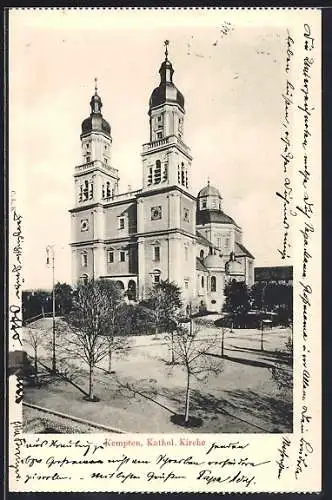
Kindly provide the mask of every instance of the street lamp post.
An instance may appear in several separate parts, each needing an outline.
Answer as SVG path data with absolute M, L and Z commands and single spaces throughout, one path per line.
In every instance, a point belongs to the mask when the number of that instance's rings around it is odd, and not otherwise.
M 54 245 L 49 245 L 46 247 L 47 257 L 47 265 L 51 264 L 50 263 L 49 258 L 49 253 L 51 250 L 52 266 L 52 373 L 56 373 L 56 361 L 55 342 L 56 338 L 55 337 L 55 258 Z

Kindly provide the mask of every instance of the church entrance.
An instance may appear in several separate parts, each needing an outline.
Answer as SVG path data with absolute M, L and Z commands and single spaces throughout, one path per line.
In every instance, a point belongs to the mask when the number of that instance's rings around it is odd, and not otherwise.
M 134 280 L 130 280 L 128 283 L 127 295 L 128 299 L 128 300 L 135 301 L 136 301 L 136 283 Z

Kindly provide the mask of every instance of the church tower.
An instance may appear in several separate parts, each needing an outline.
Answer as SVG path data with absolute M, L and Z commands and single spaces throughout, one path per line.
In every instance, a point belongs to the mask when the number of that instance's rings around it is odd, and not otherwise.
M 97 79 L 95 79 L 95 91 L 90 101 L 90 116 L 82 122 L 80 139 L 81 143 L 81 163 L 75 167 L 74 174 L 75 204 L 71 211 L 72 243 L 72 262 L 73 280 L 74 284 L 79 280 L 91 279 L 104 274 L 105 260 L 103 242 L 105 232 L 104 223 L 104 204 L 112 200 L 118 192 L 118 185 L 119 179 L 118 170 L 112 167 L 112 141 L 110 124 L 104 119 L 101 110 L 103 105 L 97 89 Z
M 161 280 L 175 281 L 181 288 L 185 299 L 190 301 L 195 294 L 195 283 L 194 277 L 196 261 L 195 253 L 196 231 L 195 225 L 196 211 L 196 201 L 191 192 L 191 166 L 192 158 L 189 147 L 185 143 L 183 139 L 185 108 L 184 98 L 173 82 L 174 69 L 168 58 L 168 41 L 165 41 L 165 58 L 159 70 L 160 78 L 159 86 L 154 89 L 149 100 L 149 142 L 143 145 L 142 157 L 143 167 L 143 189 L 137 200 L 138 241 L 139 253 L 139 281 L 140 295 L 143 297 L 148 289 Z

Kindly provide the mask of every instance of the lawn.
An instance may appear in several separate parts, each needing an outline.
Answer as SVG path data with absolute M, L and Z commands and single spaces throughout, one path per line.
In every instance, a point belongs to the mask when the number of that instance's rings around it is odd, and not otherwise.
M 190 432 L 229 433 L 255 433 L 259 432 L 280 433 L 292 431 L 292 392 L 279 390 L 271 374 L 271 368 L 280 358 L 276 350 L 282 349 L 290 333 L 287 329 L 274 329 L 264 332 L 264 351 L 260 351 L 260 332 L 256 330 L 236 330 L 226 333 L 224 359 L 220 359 L 220 346 L 216 346 L 213 355 L 218 358 L 223 369 L 221 374 L 215 376 L 211 375 L 204 383 L 193 380 L 191 394 L 190 414 L 202 418 L 204 424 L 198 429 L 185 429 L 171 422 L 170 417 L 174 414 L 184 412 L 185 374 L 181 366 L 169 364 L 170 356 L 169 347 L 164 335 L 131 337 L 131 345 L 126 355 L 116 355 L 114 359 L 115 374 L 105 373 L 108 360 L 104 360 L 96 371 L 95 394 L 100 398 L 99 402 L 84 402 L 82 393 L 67 382 L 55 380 L 39 388 L 27 387 L 25 391 L 25 401 L 44 407 L 129 432 L 161 433 Z M 86 369 L 83 365 L 76 382 L 81 387 L 87 389 L 88 382 Z M 217 329 L 205 324 L 199 335 L 205 336 L 213 335 Z

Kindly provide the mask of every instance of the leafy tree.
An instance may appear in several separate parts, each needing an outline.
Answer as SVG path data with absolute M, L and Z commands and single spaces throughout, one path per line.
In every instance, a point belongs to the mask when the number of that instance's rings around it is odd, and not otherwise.
M 159 330 L 170 331 L 174 328 L 174 321 L 183 306 L 183 303 L 181 297 L 181 289 L 174 283 L 167 280 L 162 280 L 149 291 L 148 298 L 142 305 L 153 311 L 155 328 L 157 334 Z
M 194 321 L 192 318 L 191 322 L 179 325 L 174 336 L 174 350 L 178 362 L 185 369 L 186 375 L 185 403 L 184 424 L 189 425 L 190 396 L 191 384 L 193 377 L 200 381 L 205 381 L 210 374 L 218 374 L 222 369 L 220 359 L 207 355 L 213 350 L 214 352 L 218 341 L 218 336 L 211 336 L 207 339 L 200 338 L 200 331 L 198 327 L 194 325 Z
M 48 312 L 52 312 L 52 294 L 50 291 L 39 289 L 31 291 L 23 291 L 22 295 L 23 317 L 24 322 L 30 318 L 43 314 L 43 316 Z
M 73 303 L 73 290 L 70 284 L 57 282 L 55 286 L 55 294 L 56 308 L 61 315 L 67 315 L 71 311 Z
M 150 291 L 148 299 L 145 304 L 153 312 L 155 329 L 156 335 L 160 329 L 170 334 L 171 348 L 171 362 L 175 363 L 174 350 L 174 331 L 177 326 L 177 319 L 183 304 L 181 296 L 181 289 L 174 283 L 167 280 L 162 280 Z
M 72 311 L 67 317 L 67 323 L 71 331 L 71 335 L 66 332 L 66 336 L 61 344 L 63 350 L 69 358 L 82 360 L 89 368 L 89 392 L 88 400 L 93 401 L 97 400 L 94 394 L 94 371 L 97 364 L 109 354 L 110 344 L 109 345 L 110 328 L 113 318 L 113 312 L 109 305 L 110 295 L 109 283 L 104 280 L 98 280 L 78 285 L 77 291 Z
M 230 313 L 233 319 L 237 326 L 243 326 L 245 323 L 245 318 L 250 309 L 251 305 L 250 297 L 248 288 L 245 282 L 238 282 L 235 280 L 230 281 L 232 282 L 226 284 L 224 292 L 226 298 L 224 308 L 225 311 Z

